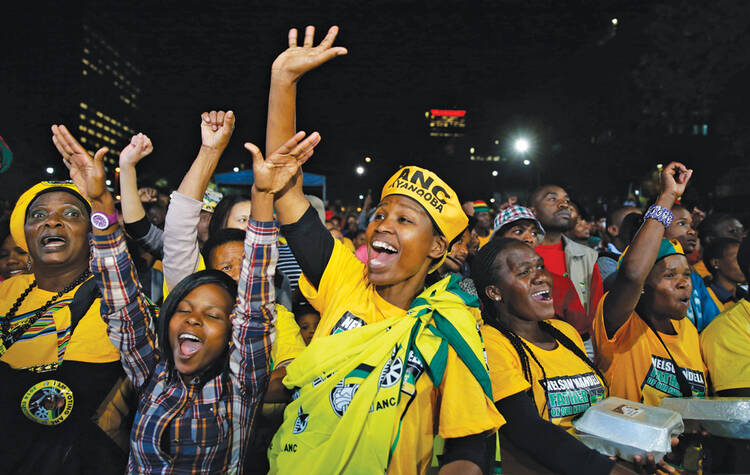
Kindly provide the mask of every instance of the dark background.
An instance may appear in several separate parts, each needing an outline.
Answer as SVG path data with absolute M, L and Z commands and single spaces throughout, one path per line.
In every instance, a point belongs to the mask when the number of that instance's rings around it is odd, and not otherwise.
M 606 0 L 538 1 L 296 1 L 106 2 L 5 2 L 2 8 L 2 73 L 0 86 L 0 133 L 15 153 L 12 169 L 0 175 L 0 199 L 13 200 L 24 187 L 42 178 L 45 166 L 60 166 L 48 132 L 50 123 L 68 120 L 84 92 L 77 87 L 80 70 L 78 35 L 82 22 L 90 25 L 134 60 L 144 74 L 139 78 L 142 92 L 130 123 L 153 138 L 155 153 L 138 167 L 143 183 L 164 177 L 176 188 L 200 145 L 199 116 L 204 109 L 232 108 L 238 116 L 237 129 L 218 171 L 250 166 L 242 143 L 247 140 L 263 144 L 270 64 L 285 47 L 288 28 L 315 24 L 319 41 L 332 23 L 342 27 L 336 44 L 346 46 L 350 52 L 304 77 L 299 89 L 298 129 L 320 131 L 324 140 L 305 169 L 328 175 L 329 197 L 353 204 L 366 189 L 378 190 L 400 164 L 420 164 L 441 173 L 464 199 L 488 199 L 495 193 L 527 193 L 537 182 L 559 182 L 586 204 L 623 198 L 630 187 L 652 192 L 655 164 L 678 158 L 697 171 L 690 197 L 708 205 L 744 211 L 750 172 L 746 155 L 750 146 L 748 102 L 750 6 L 739 0 L 719 0 L 714 2 Z M 467 109 L 468 129 L 464 138 L 430 138 L 424 112 L 430 109 Z M 511 149 L 512 140 L 522 134 L 531 140 L 528 168 Z M 470 146 L 480 154 L 503 156 L 496 165 L 469 161 Z M 374 158 L 361 178 L 353 172 L 366 155 Z

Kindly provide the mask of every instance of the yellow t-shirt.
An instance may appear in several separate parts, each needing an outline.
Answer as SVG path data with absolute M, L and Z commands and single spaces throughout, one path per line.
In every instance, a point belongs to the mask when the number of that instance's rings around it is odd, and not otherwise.
M 545 350 L 523 339 L 543 367 L 546 381 L 541 369 L 532 358 L 528 357 L 532 375 L 534 400 L 541 417 L 554 423 L 569 431 L 573 429 L 572 419 L 606 396 L 606 387 L 589 365 L 561 344 L 552 350 Z M 484 325 L 481 330 L 485 345 L 493 391 L 493 399 L 497 401 L 529 389 L 531 385 L 524 377 L 521 361 L 516 350 L 509 341 L 500 331 L 488 325 Z M 585 353 L 581 337 L 574 327 L 559 319 L 546 320 L 570 339 Z M 547 388 L 546 395 L 544 389 L 545 384 Z
M 63 360 L 99 363 L 119 361 L 120 357 L 118 350 L 111 343 L 106 332 L 107 327 L 100 315 L 100 300 L 96 299 L 76 327 L 71 338 L 70 329 L 71 316 L 67 306 L 80 286 L 58 298 L 46 313 L 30 328 L 26 331 L 21 339 L 12 345 L 0 359 L 15 369 L 46 364 L 58 363 Z M 5 316 L 17 299 L 34 279 L 34 274 L 16 276 L 0 283 L 0 315 Z M 11 323 L 11 329 L 24 323 L 34 315 L 33 311 L 41 307 L 57 293 L 35 288 L 27 296 L 18 310 Z
M 742 299 L 730 309 L 718 315 L 704 330 L 701 334 L 701 346 L 704 360 L 711 376 L 711 382 L 714 391 L 719 391 L 740 388 L 750 388 L 750 301 Z
M 610 385 L 610 395 L 657 406 L 664 397 L 680 397 L 681 393 L 672 363 L 666 350 L 654 333 L 635 311 L 610 340 L 606 335 L 603 312 L 606 293 L 598 304 L 593 323 L 593 331 L 598 365 Z M 686 318 L 671 321 L 677 333 L 673 335 L 659 333 L 690 385 L 694 396 L 701 397 L 706 396 L 706 377 L 707 371 L 701 356 L 698 332 L 693 324 Z
M 492 232 L 485 237 L 483 237 L 477 234 L 478 235 L 476 235 L 479 242 L 479 247 L 481 250 L 481 246 L 482 247 L 489 242 L 492 236 Z
M 281 305 L 276 303 L 276 309 L 275 336 L 271 352 L 271 356 L 274 368 L 278 368 L 282 363 L 289 362 L 295 358 L 306 346 L 302 338 L 297 324 L 294 318 L 294 314 Z
M 424 473 L 430 465 L 434 437 L 437 432 L 444 439 L 461 437 L 491 430 L 505 423 L 499 413 L 487 409 L 486 398 L 480 385 L 450 347 L 443 381 L 439 388 L 435 388 L 418 359 L 408 358 L 406 370 L 416 375 L 416 394 L 404 416 L 399 440 L 388 469 L 388 474 Z M 336 333 L 397 316 L 404 316 L 406 311 L 392 305 L 380 297 L 372 284 L 367 281 L 365 265 L 339 241 L 335 241 L 333 252 L 324 272 L 318 290 L 302 275 L 299 281 L 300 291 L 322 316 L 314 337 Z M 410 399 L 402 398 L 400 404 L 404 407 Z

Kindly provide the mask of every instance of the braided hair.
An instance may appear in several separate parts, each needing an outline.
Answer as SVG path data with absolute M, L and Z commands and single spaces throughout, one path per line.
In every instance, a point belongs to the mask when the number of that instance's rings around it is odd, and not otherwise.
M 528 344 L 502 321 L 495 304 L 485 292 L 486 287 L 497 284 L 496 274 L 497 270 L 493 268 L 498 256 L 507 249 L 513 246 L 528 246 L 521 241 L 510 238 L 501 237 L 493 240 L 483 246 L 473 260 L 471 270 L 471 274 L 476 286 L 478 295 L 482 303 L 482 315 L 485 322 L 496 329 L 507 338 L 517 353 L 520 360 L 524 378 L 532 385 L 529 396 L 536 405 L 533 389 L 533 384 L 529 356 L 542 371 L 543 382 L 547 380 L 546 371 Z M 538 322 L 541 329 L 553 337 L 556 341 L 574 354 L 591 368 L 608 389 L 606 380 L 598 368 L 578 346 L 567 336 L 547 321 Z M 549 417 L 549 409 L 547 405 L 548 396 L 546 384 L 542 384 L 545 396 L 543 412 L 546 407 Z

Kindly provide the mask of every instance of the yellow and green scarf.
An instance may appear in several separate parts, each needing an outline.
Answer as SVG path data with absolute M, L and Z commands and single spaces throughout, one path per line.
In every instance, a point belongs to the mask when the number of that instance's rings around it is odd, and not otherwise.
M 403 408 L 408 408 L 409 404 L 399 405 L 401 399 L 416 397 L 416 368 L 424 369 L 436 388 L 440 386 L 445 371 L 450 345 L 478 382 L 486 395 L 487 404 L 492 405 L 492 390 L 478 324 L 480 320 L 479 300 L 459 287 L 460 276 L 452 275 L 431 286 L 416 298 L 405 316 L 393 318 L 315 340 L 288 366 L 284 384 L 295 391 L 292 402 L 286 408 L 282 425 L 274 437 L 269 451 L 270 473 L 291 473 L 303 470 L 308 474 L 337 473 L 354 470 L 372 473 L 384 473 L 397 446 L 400 434 Z

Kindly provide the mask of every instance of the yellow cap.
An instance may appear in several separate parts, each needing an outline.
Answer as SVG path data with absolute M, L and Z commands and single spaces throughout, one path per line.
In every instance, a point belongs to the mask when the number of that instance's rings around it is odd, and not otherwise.
M 434 173 L 428 170 L 415 166 L 406 166 L 397 171 L 387 182 L 383 188 L 381 195 L 381 200 L 390 195 L 403 195 L 411 198 L 420 204 L 426 211 L 449 242 L 453 241 L 459 234 L 465 230 L 468 224 L 468 219 L 454 190 Z M 431 269 L 435 270 L 443 262 L 445 254 L 440 262 Z
M 10 218 L 10 232 L 16 244 L 23 249 L 28 252 L 28 245 L 26 241 L 24 228 L 25 224 L 27 209 L 36 197 L 44 193 L 56 191 L 65 191 L 71 193 L 79 199 L 90 209 L 90 204 L 87 200 L 73 183 L 69 181 L 43 181 L 33 186 L 22 194 L 17 201 Z

